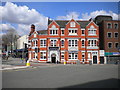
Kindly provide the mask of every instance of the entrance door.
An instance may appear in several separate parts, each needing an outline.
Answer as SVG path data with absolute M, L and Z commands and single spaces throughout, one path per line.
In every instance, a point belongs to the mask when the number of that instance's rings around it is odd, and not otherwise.
M 93 56 L 93 64 L 97 64 L 97 56 Z
M 56 57 L 52 57 L 52 63 L 56 63 Z
M 100 57 L 100 64 L 104 64 L 104 57 Z
M 56 54 L 52 54 L 51 57 L 51 59 L 52 63 L 56 63 Z

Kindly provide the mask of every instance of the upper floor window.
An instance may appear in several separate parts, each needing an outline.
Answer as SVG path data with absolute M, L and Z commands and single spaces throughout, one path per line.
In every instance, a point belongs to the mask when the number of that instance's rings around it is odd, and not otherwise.
M 110 23 L 108 23 L 107 26 L 108 29 L 111 29 L 112 28 L 112 24 Z
M 85 46 L 85 40 L 82 40 L 82 46 Z
M 75 27 L 76 25 L 76 23 L 74 22 L 70 22 L 70 27 Z
M 51 40 L 51 46 L 54 46 L 52 47 L 57 46 L 57 40 Z
M 88 40 L 88 46 L 93 47 L 93 46 L 97 46 L 97 41 L 95 40 Z
M 58 34 L 58 30 L 50 30 L 50 35 L 57 35 Z
M 88 35 L 96 35 L 96 30 L 94 29 L 89 29 L 88 31 Z
M 39 41 L 35 40 L 33 42 L 33 46 L 37 46 L 38 42 Z
M 115 44 L 115 48 L 119 48 L 119 45 L 117 41 Z
M 63 48 L 64 44 L 64 40 L 61 40 L 61 45 Z
M 64 30 L 66 29 L 62 28 L 61 29 L 61 35 L 64 35 Z
M 82 35 L 85 35 L 85 30 L 82 30 Z
M 74 47 L 78 46 L 78 41 L 76 40 L 69 40 L 69 47 Z
M 45 47 L 46 45 L 46 40 L 42 39 L 40 41 L 40 45 L 41 47 Z
M 108 32 L 107 35 L 108 38 L 112 38 L 112 33 L 110 32 Z
M 108 48 L 112 48 L 112 42 L 108 42 Z
M 118 32 L 115 32 L 114 35 L 115 38 L 118 38 Z
M 77 28 L 72 29 L 72 28 L 67 29 L 69 30 L 69 35 L 77 35 Z
M 115 23 L 114 25 L 114 29 L 118 29 L 118 23 Z

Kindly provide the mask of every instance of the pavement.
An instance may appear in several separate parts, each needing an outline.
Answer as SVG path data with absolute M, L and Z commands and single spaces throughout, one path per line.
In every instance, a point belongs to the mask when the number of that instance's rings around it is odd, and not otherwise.
M 37 66 L 55 66 L 56 64 L 52 64 L 52 63 L 40 63 L 40 62 L 30 62 L 30 66 L 26 66 L 26 62 L 21 60 L 20 58 L 9 58 L 8 60 L 2 60 L 2 65 L 1 65 L 2 67 L 0 68 L 0 70 L 14 70 L 15 69 L 16 70 L 16 69 L 33 68 L 33 67 L 37 67 Z M 63 64 L 59 64 L 59 65 L 63 65 Z M 58 64 L 57 64 L 58 65 Z

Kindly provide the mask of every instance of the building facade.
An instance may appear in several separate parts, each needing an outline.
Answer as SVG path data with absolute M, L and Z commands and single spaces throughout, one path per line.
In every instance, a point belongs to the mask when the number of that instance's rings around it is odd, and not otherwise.
M 99 32 L 100 40 L 100 49 L 105 51 L 105 55 L 104 60 L 106 60 L 106 63 L 110 64 L 109 63 L 113 64 L 114 63 L 118 60 L 120 60 L 120 50 L 119 52 L 120 44 L 120 35 L 119 37 L 120 33 L 120 27 L 119 25 L 120 21 L 118 20 L 113 20 L 111 16 L 107 16 L 99 15 L 101 16 L 97 16 L 95 19 L 95 21 L 99 27 L 99 31 L 100 33 Z
M 95 24 L 93 20 L 88 21 L 84 21 L 71 19 L 72 20 L 48 20 L 48 26 L 47 30 L 44 30 L 36 31 L 34 25 L 31 25 L 31 30 L 29 36 L 29 42 L 30 44 L 28 50 L 29 60 L 37 61 L 42 62 L 50 62 L 54 63 L 58 62 L 63 63 L 63 62 L 70 63 L 82 63 L 89 64 L 89 62 L 92 62 L 92 64 L 100 64 L 99 47 L 99 29 L 98 25 Z
M 24 49 L 25 48 L 25 44 L 29 45 L 28 44 L 28 35 L 24 35 L 20 37 L 17 39 L 17 49 Z

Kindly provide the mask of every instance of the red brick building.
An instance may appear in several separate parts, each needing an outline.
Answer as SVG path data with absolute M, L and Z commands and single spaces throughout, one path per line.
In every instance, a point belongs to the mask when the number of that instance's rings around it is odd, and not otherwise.
M 28 51 L 29 56 L 29 60 L 37 60 L 40 62 L 49 62 L 56 63 L 57 61 L 61 63 L 62 63 L 65 61 L 68 63 L 77 63 L 75 62 L 89 64 L 89 60 L 90 62 L 91 60 L 92 64 L 98 64 L 100 63 L 99 54 L 99 28 L 92 20 L 90 21 L 85 21 L 70 19 L 72 20 L 48 20 L 48 26 L 47 30 L 44 30 L 36 31 L 34 25 L 31 25 L 31 31 L 29 37 L 29 43 L 31 44 L 29 47 Z

